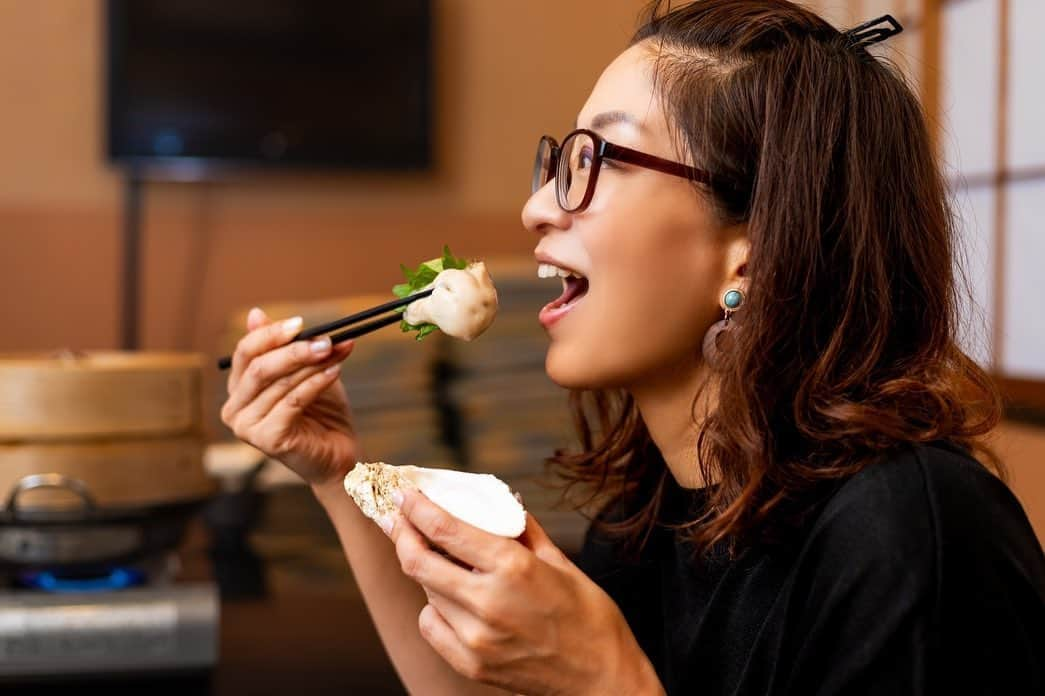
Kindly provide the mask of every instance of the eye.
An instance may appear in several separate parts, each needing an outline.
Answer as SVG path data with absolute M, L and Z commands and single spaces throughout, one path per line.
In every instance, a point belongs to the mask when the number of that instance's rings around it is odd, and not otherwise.
M 587 169 L 591 167 L 593 160 L 593 153 L 591 147 L 584 147 L 579 151 L 577 161 L 578 169 Z

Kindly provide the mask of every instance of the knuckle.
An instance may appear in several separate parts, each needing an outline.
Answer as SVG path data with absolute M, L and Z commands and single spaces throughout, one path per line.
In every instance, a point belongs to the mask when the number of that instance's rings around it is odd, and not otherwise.
M 422 576 L 425 566 L 425 562 L 422 558 L 415 555 L 410 555 L 405 558 L 401 559 L 401 566 L 405 575 L 412 578 L 417 578 Z
M 501 617 L 501 613 L 497 604 L 493 599 L 495 596 L 483 591 L 482 589 L 475 589 L 470 593 L 474 598 L 473 610 L 476 618 L 485 624 L 492 627 L 500 627 L 502 623 Z
M 288 375 L 285 375 L 276 380 L 275 385 L 281 390 L 289 390 L 294 386 L 292 378 Z
M 405 575 L 412 578 L 416 578 L 420 576 L 424 570 L 425 562 L 423 555 L 418 553 L 405 542 L 400 541 L 397 545 L 396 549 L 400 562 L 401 569 Z
M 458 531 L 458 525 L 456 521 L 448 515 L 444 513 L 439 513 L 431 522 L 429 529 L 429 538 L 438 544 L 442 544 L 454 539 Z
M 244 441 L 248 440 L 249 436 L 248 428 L 241 418 L 235 418 L 230 426 L 235 436 L 239 439 Z
M 293 409 L 300 409 L 304 404 L 301 395 L 296 393 L 291 393 L 286 396 L 287 404 Z
M 462 631 L 461 639 L 463 644 L 472 651 L 478 654 L 484 654 L 490 649 L 492 642 L 487 631 L 478 625 Z
M 512 577 L 517 577 L 526 578 L 533 572 L 534 566 L 534 562 L 532 556 L 526 553 L 508 553 L 502 555 L 501 568 L 502 574 Z
M 267 374 L 266 368 L 262 361 L 258 360 L 254 360 L 250 365 L 247 371 L 247 374 L 250 379 L 256 382 L 261 382 L 265 381 Z
M 489 675 L 486 664 L 478 656 L 474 656 L 463 657 L 460 671 L 462 675 L 474 681 L 485 681 Z

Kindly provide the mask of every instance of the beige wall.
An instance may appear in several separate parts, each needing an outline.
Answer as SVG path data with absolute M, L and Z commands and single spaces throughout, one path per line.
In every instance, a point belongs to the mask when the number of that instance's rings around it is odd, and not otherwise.
M 642 0 L 526 0 L 436 0 L 436 171 L 426 175 L 267 175 L 203 184 L 152 183 L 146 188 L 143 337 L 145 347 L 212 350 L 221 326 L 233 308 L 278 299 L 306 299 L 385 289 L 398 280 L 398 264 L 435 255 L 445 241 L 462 254 L 527 253 L 533 246 L 517 219 L 526 194 L 534 144 L 542 132 L 565 133 L 604 65 L 626 45 Z M 113 347 L 119 343 L 118 288 L 122 179 L 102 158 L 102 3 L 98 0 L 0 0 L 0 249 L 0 350 Z

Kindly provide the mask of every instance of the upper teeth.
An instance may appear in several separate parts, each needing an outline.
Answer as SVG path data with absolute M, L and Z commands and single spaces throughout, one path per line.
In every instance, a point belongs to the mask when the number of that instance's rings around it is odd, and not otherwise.
M 575 272 L 558 267 L 552 264 L 540 263 L 538 266 L 537 274 L 539 278 L 549 278 L 558 276 L 564 278 L 572 277 L 581 278 L 582 276 Z

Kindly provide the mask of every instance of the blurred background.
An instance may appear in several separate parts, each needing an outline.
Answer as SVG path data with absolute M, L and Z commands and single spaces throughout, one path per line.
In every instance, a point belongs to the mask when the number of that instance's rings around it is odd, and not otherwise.
M 186 680 L 185 693 L 401 693 L 366 615 L 329 524 L 301 483 L 248 448 L 236 447 L 217 417 L 225 386 L 212 361 L 235 345 L 250 305 L 315 324 L 376 303 L 400 280 L 399 263 L 416 264 L 449 245 L 458 255 L 487 259 L 501 295 L 502 310 L 491 332 L 472 345 L 433 336 L 419 345 L 393 328 L 363 339 L 344 373 L 370 460 L 492 471 L 513 483 L 567 551 L 578 548 L 586 521 L 557 505 L 555 492 L 542 485 L 542 458 L 571 439 L 563 393 L 543 376 L 544 337 L 534 313 L 558 292 L 535 278 L 532 239 L 519 223 L 539 135 L 566 133 L 603 67 L 627 45 L 643 0 L 398 0 L 382 3 L 286 0 L 0 0 L 0 353 L 32 355 L 0 365 L 10 398 L 0 399 L 0 571 L 12 577 L 0 591 L 0 680 L 19 684 L 57 671 L 76 684 L 88 674 L 150 680 L 160 668 Z M 874 51 L 897 65 L 921 96 L 960 216 L 970 303 L 964 341 L 996 378 L 1007 398 L 1008 418 L 994 440 L 1040 538 L 1045 532 L 1045 284 L 1039 271 L 1045 252 L 1040 220 L 1045 216 L 1045 99 L 1039 85 L 1045 49 L 1034 33 L 1045 24 L 1045 5 L 1037 0 L 828 0 L 805 3 L 842 28 L 891 12 L 906 30 Z M 70 371 L 105 372 L 79 352 L 123 349 L 202 358 L 122 367 L 161 394 L 176 380 L 187 392 L 184 416 L 103 424 L 59 429 L 53 408 L 60 394 L 92 411 L 117 382 L 66 393 Z M 82 552 L 132 525 L 149 529 L 176 507 L 166 543 L 92 558 Z M 118 571 L 145 576 L 134 590 L 88 594 L 101 575 L 108 581 Z M 105 626 L 69 623 L 64 613 L 89 595 Z M 146 481 L 162 460 L 182 478 Z M 193 636 L 171 633 L 184 614 L 195 617 Z M 29 428 L 35 390 L 45 428 Z M 206 647 L 197 655 L 181 651 L 186 640 Z M 133 659 L 146 635 L 151 653 Z M 114 487 L 105 477 L 139 483 Z M 65 594 L 40 588 L 53 580 Z

